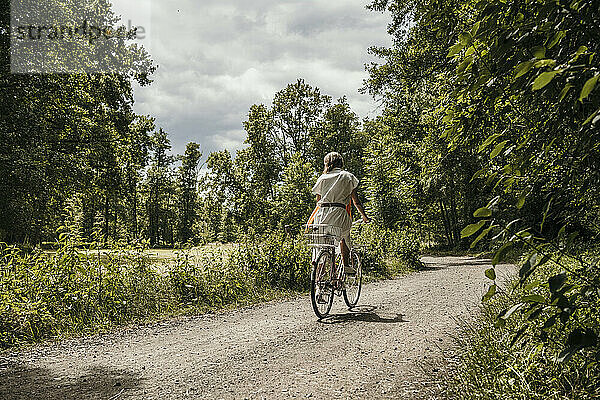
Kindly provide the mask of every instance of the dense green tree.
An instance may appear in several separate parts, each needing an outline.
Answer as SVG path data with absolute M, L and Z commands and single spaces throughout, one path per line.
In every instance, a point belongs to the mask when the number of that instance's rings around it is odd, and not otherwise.
M 116 40 L 112 57 L 123 57 L 133 62 L 128 70 L 118 74 L 106 73 L 88 74 L 86 68 L 99 59 L 89 59 L 80 65 L 82 73 L 60 74 L 11 74 L 10 1 L 2 0 L 0 4 L 0 135 L 0 214 L 0 241 L 38 243 L 44 240 L 54 240 L 56 228 L 63 224 L 63 211 L 70 199 L 78 198 L 81 203 L 82 222 L 82 234 L 89 235 L 99 211 L 104 218 L 103 237 L 116 237 L 124 207 L 121 201 L 124 186 L 133 179 L 133 160 L 126 168 L 127 161 L 120 159 L 121 153 L 128 145 L 137 146 L 137 131 L 129 128 L 137 118 L 132 110 L 133 101 L 132 86 L 133 79 L 144 85 L 149 83 L 148 74 L 153 70 L 148 55 L 139 47 Z M 71 7 L 70 2 L 57 0 L 38 4 L 46 11 L 59 10 L 67 21 L 77 20 L 81 10 Z M 117 22 L 108 2 L 100 1 L 95 11 L 109 25 Z M 30 66 L 39 67 L 31 59 Z
M 202 155 L 199 144 L 191 142 L 187 144 L 185 154 L 179 157 L 181 164 L 178 170 L 177 179 L 177 198 L 176 202 L 177 208 L 177 240 L 182 243 L 186 243 L 194 238 L 194 233 L 193 228 L 196 222 L 197 212 L 198 169 Z
M 152 246 L 169 244 L 173 244 L 174 240 L 174 198 L 175 192 L 173 172 L 170 167 L 174 161 L 173 157 L 168 153 L 171 148 L 170 142 L 165 131 L 159 128 L 159 131 L 154 133 L 150 148 L 152 152 L 150 165 L 145 182 L 145 190 L 147 226 L 147 236 Z
M 277 161 L 276 148 L 275 143 L 272 139 L 274 134 L 274 122 L 272 112 L 263 105 L 253 105 L 250 109 L 248 121 L 244 122 L 244 126 L 247 133 L 247 138 L 244 143 L 249 145 L 249 152 L 247 156 L 248 169 L 251 175 L 248 177 L 250 182 L 257 194 L 266 200 L 272 200 L 274 197 L 274 188 L 275 184 L 278 180 L 281 167 Z
M 121 173 L 123 177 L 122 201 L 123 211 L 123 221 L 125 233 L 125 237 L 129 239 L 141 239 L 140 221 L 142 212 L 141 202 L 140 187 L 143 181 L 144 169 L 148 164 L 149 160 L 149 150 L 151 143 L 150 133 L 155 130 L 154 119 L 142 116 L 138 116 L 130 127 L 132 133 L 125 142 L 120 157 Z
M 290 84 L 284 89 L 275 94 L 273 102 L 272 111 L 274 128 L 271 139 L 275 144 L 280 162 L 284 169 L 288 166 L 293 156 L 297 153 L 305 160 L 311 160 L 315 158 L 314 145 L 312 139 L 318 129 L 324 112 L 331 102 L 331 97 L 320 93 L 319 88 L 313 88 L 300 79 L 295 83 Z

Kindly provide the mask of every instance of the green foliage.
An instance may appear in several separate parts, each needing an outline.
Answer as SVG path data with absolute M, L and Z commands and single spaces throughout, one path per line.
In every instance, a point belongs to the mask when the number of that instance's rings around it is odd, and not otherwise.
M 211 240 L 230 241 L 239 239 L 242 232 L 264 233 L 291 227 L 294 231 L 303 223 L 307 221 L 316 202 L 309 190 L 323 167 L 323 157 L 331 151 L 338 151 L 344 156 L 346 168 L 362 179 L 363 173 L 363 149 L 369 138 L 361 131 L 358 116 L 351 111 L 345 97 L 332 104 L 331 98 L 301 79 L 276 93 L 271 108 L 264 105 L 254 105 L 250 108 L 248 119 L 244 124 L 247 135 L 245 143 L 250 146 L 232 154 L 227 151 L 213 152 L 207 160 L 208 171 L 202 178 L 200 204 L 203 211 L 199 217 L 205 230 L 201 235 Z M 219 220 L 231 221 L 220 225 L 214 223 Z
M 313 208 L 314 210 L 315 201 L 310 189 L 316 180 L 313 168 L 309 163 L 303 162 L 299 154 L 295 154 L 286 168 L 283 173 L 283 181 L 277 190 L 276 207 L 276 211 L 279 217 L 280 225 L 285 226 L 298 227 L 307 221 Z
M 197 211 L 198 201 L 197 197 L 198 187 L 198 168 L 202 155 L 199 144 L 191 142 L 186 147 L 185 155 L 180 156 L 181 164 L 178 170 L 177 183 L 177 198 L 176 202 L 178 210 L 176 227 L 177 229 L 177 238 L 180 243 L 188 243 L 196 236 L 194 231 L 195 223 L 197 219 Z
M 245 241 L 231 249 L 205 249 L 201 251 L 181 251 L 164 267 L 151 262 L 145 247 L 116 247 L 110 250 L 82 250 L 71 232 L 62 231 L 56 252 L 48 254 L 37 250 L 30 253 L 5 245 L 0 246 L 0 297 L 2 305 L 0 309 L 0 347 L 8 347 L 61 335 L 92 331 L 125 322 L 151 319 L 184 310 L 191 312 L 222 307 L 232 304 L 257 301 L 268 296 L 273 290 L 307 290 L 309 277 L 310 252 L 302 240 L 292 240 L 282 234 Z
M 399 269 L 402 271 L 421 269 L 422 265 L 420 258 L 420 244 L 419 237 L 411 232 L 393 230 L 374 224 L 368 224 L 370 225 L 360 226 L 353 239 L 353 245 L 359 249 L 362 260 L 364 270 L 377 276 L 390 277 L 395 272 L 394 269 Z M 397 265 L 390 269 L 389 263 Z
M 465 323 L 459 340 L 460 356 L 460 368 L 456 370 L 450 385 L 449 397 L 454 399 L 488 399 L 492 398 L 513 399 L 593 399 L 600 389 L 600 365 L 597 358 L 598 350 L 597 340 L 593 330 L 599 326 L 597 298 L 579 298 L 575 319 L 562 316 L 563 311 L 553 304 L 552 296 L 561 290 L 563 284 L 578 284 L 573 281 L 565 281 L 558 266 L 548 264 L 532 274 L 525 287 L 516 282 L 507 293 L 503 291 L 483 306 L 482 313 L 474 323 Z M 574 260 L 565 260 L 568 268 L 576 268 L 578 262 Z M 548 283 L 544 284 L 545 276 L 554 276 Z
M 173 172 L 170 168 L 174 160 L 172 156 L 168 153 L 171 147 L 167 134 L 164 130 L 161 129 L 152 136 L 151 147 L 152 153 L 150 165 L 143 188 L 144 193 L 147 221 L 146 220 L 147 233 L 151 246 L 157 246 L 174 243 L 174 220 L 173 216 L 174 210 L 173 204 L 175 196 L 175 188 L 173 176 Z
M 492 265 L 502 262 L 511 251 L 521 251 L 527 255 L 521 265 L 518 297 L 503 300 L 506 304 L 497 321 L 498 331 L 488 326 L 484 331 L 474 330 L 473 358 L 467 361 L 462 398 L 587 398 L 597 387 L 598 320 L 591 316 L 597 314 L 599 282 L 597 257 L 582 256 L 582 248 L 596 245 L 600 231 L 598 189 L 600 162 L 598 143 L 600 95 L 597 88 L 599 62 L 600 8 L 595 0 L 563 1 L 377 0 L 370 7 L 376 10 L 390 10 L 393 19 L 389 30 L 396 40 L 392 49 L 371 49 L 386 62 L 382 65 L 372 65 L 366 90 L 387 102 L 384 114 L 404 106 L 414 93 L 430 92 L 434 100 L 425 105 L 422 114 L 439 115 L 433 136 L 444 139 L 445 149 L 434 154 L 439 158 L 456 155 L 453 164 L 461 166 L 458 171 L 445 164 L 440 175 L 448 182 L 455 182 L 471 166 L 475 167 L 466 185 L 451 187 L 451 196 L 439 190 L 434 198 L 458 199 L 465 216 L 444 219 L 448 238 L 453 242 L 456 228 L 464 238 L 479 234 L 471 244 L 471 248 L 490 246 L 495 249 Z M 501 296 L 494 269 L 485 274 L 494 281 L 483 298 L 486 310 L 491 310 Z M 509 347 L 524 340 L 525 353 Z M 569 358 L 577 360 L 575 365 L 551 366 L 551 362 L 570 363 Z M 463 194 L 476 200 L 470 205 L 460 198 Z M 496 335 L 500 335 L 501 341 L 484 343 Z M 431 176 L 437 176 L 435 169 L 423 169 Z M 542 270 L 549 265 L 559 266 L 558 270 Z M 487 206 L 473 212 L 491 198 Z M 416 137 L 408 143 L 419 145 Z
M 167 311 L 172 304 L 170 293 L 165 281 L 151 266 L 142 248 L 132 248 L 108 251 L 101 255 L 97 252 L 81 252 L 76 246 L 72 233 L 64 231 L 60 234 L 58 250 L 50 255 L 37 250 L 29 254 L 17 248 L 4 245 L 0 246 L 0 267 L 2 271 L 0 286 L 1 309 L 0 314 L 1 337 L 0 347 L 6 347 L 68 333 L 86 331 L 94 328 L 146 318 Z
M 131 190 L 139 181 L 139 173 L 146 165 L 146 156 L 149 132 L 154 129 L 152 119 L 134 114 L 132 84 L 134 80 L 143 85 L 150 84 L 148 73 L 140 73 L 135 67 L 120 74 L 11 74 L 10 69 L 11 42 L 10 37 L 10 1 L 2 0 L 0 4 L 0 139 L 0 212 L 0 240 L 12 243 L 36 243 L 55 239 L 55 231 L 62 224 L 61 215 L 65 205 L 74 196 L 80 197 L 82 212 L 82 234 L 89 236 L 93 228 L 93 220 L 98 212 L 103 213 L 105 235 L 116 236 L 116 220 L 121 220 L 132 231 L 136 231 L 135 190 Z M 114 40 L 115 46 L 111 55 L 112 60 L 130 59 L 146 66 L 145 70 L 151 73 L 153 68 L 149 57 L 142 48 Z M 81 24 L 82 10 L 73 8 L 68 2 L 56 0 L 39 4 L 49 16 L 47 7 L 53 7 L 63 17 Z M 107 24 L 116 24 L 116 17 L 110 10 L 110 3 L 103 0 L 96 2 L 96 11 Z M 73 52 L 80 52 L 86 43 L 73 43 Z M 51 61 L 51 56 L 40 50 L 46 58 L 44 65 Z M 128 194 L 122 196 L 118 193 L 122 190 Z

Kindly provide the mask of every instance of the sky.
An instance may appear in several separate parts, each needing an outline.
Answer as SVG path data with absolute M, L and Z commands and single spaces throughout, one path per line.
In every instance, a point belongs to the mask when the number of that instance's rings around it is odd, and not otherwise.
M 154 83 L 148 87 L 135 87 L 135 109 L 137 113 L 155 117 L 157 126 L 168 132 L 175 153 L 182 153 L 190 140 L 199 143 L 204 154 L 223 149 L 234 151 L 243 147 L 245 135 L 242 125 L 252 104 L 270 104 L 275 93 L 300 78 L 336 99 L 345 95 L 354 111 L 362 118 L 375 115 L 378 111 L 374 100 L 357 92 L 367 75 L 364 64 L 375 60 L 366 51 L 371 46 L 390 46 L 391 40 L 387 33 L 388 15 L 365 10 L 366 0 L 136 0 L 113 0 L 114 8 L 124 19 L 144 28 L 144 39 L 139 40 L 149 51 L 158 69 L 153 75 Z

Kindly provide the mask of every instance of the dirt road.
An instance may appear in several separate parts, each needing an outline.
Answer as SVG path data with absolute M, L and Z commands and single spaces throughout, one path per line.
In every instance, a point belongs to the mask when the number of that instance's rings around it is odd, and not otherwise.
M 348 312 L 340 298 L 336 298 L 331 317 L 321 322 L 316 321 L 307 296 L 283 302 L 274 302 L 241 310 L 174 321 L 108 335 L 102 335 L 50 345 L 38 346 L 25 352 L 0 356 L 0 399 L 47 399 L 51 400 L 90 399 L 272 399 L 303 398 L 434 399 L 443 398 L 444 349 L 451 347 L 453 335 L 457 335 L 456 321 L 470 317 L 469 311 L 475 310 L 488 283 L 483 274 L 490 261 L 462 257 L 426 258 L 427 270 L 400 279 L 365 285 L 358 308 Z M 499 266 L 499 275 L 507 274 L 513 269 L 509 266 Z

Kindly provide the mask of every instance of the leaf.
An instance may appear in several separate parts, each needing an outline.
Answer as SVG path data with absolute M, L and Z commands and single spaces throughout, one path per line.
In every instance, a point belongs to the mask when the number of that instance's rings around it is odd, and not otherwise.
M 564 224 L 560 229 L 557 235 L 558 238 L 561 239 L 564 237 L 566 230 L 568 224 Z
M 561 273 L 552 277 L 548 280 L 550 292 L 554 293 L 558 292 L 562 286 L 563 286 L 567 279 L 567 275 L 565 273 Z
M 527 319 L 530 321 L 533 321 L 538 318 L 542 314 L 543 310 L 543 308 L 537 308 L 529 315 Z
M 461 43 L 460 42 L 450 47 L 449 52 L 447 56 L 448 58 L 453 57 L 459 53 L 464 47 L 466 46 Z
M 487 208 L 490 208 L 496 206 L 499 202 L 501 198 L 500 196 L 496 196 L 490 200 L 487 205 Z M 513 221 L 512 223 L 513 223 L 520 220 L 516 219 L 518 220 Z
M 501 317 L 506 320 L 515 312 L 521 308 L 526 304 L 524 303 L 518 303 L 506 311 Z
M 482 298 L 482 302 L 486 302 L 488 301 L 495 295 L 497 290 L 497 286 L 495 284 L 491 286 L 490 287 L 487 292 Z
M 524 240 L 528 240 L 532 238 L 533 235 L 529 232 L 529 228 L 526 229 L 518 232 L 514 235 L 514 238 L 519 238 Z
M 535 68 L 554 67 L 556 66 L 556 61 L 552 59 L 542 59 L 544 60 L 537 61 L 534 65 Z
M 500 134 L 495 134 L 491 135 L 487 138 L 486 139 L 483 144 L 480 145 L 478 151 L 480 153 L 492 143 L 499 137 L 502 135 Z
M 539 75 L 534 81 L 532 86 L 532 90 L 536 91 L 541 89 L 551 82 L 554 77 L 559 73 L 559 70 L 556 71 L 544 72 Z
M 474 212 L 474 217 L 478 218 L 481 217 L 490 217 L 492 216 L 492 212 L 489 208 L 485 207 L 480 208 Z
M 516 205 L 517 209 L 522 209 L 525 203 L 527 197 L 529 193 L 529 190 L 524 190 L 521 194 L 518 201 Z
M 486 270 L 485 275 L 487 278 L 493 281 L 497 280 L 496 279 L 496 273 L 494 268 L 489 268 L 491 269 Z
M 470 248 L 473 249 L 484 237 L 488 235 L 491 230 L 496 226 L 494 225 L 492 226 L 491 226 L 486 229 L 471 243 Z
M 473 40 L 472 35 L 468 32 L 461 32 L 459 35 L 459 42 L 464 45 L 466 46 L 467 45 Z
M 505 147 L 508 142 L 509 141 L 504 141 L 499 143 L 498 143 L 493 150 L 490 156 L 491 160 L 492 159 L 499 155 L 500 153 Z
M 567 348 L 561 352 L 558 358 L 558 362 L 563 362 L 567 361 L 578 351 L 582 349 L 595 346 L 598 342 L 598 338 L 596 334 L 593 330 L 589 329 L 585 329 L 577 328 L 570 333 L 567 340 Z
M 597 82 L 600 77 L 600 74 L 596 74 L 595 76 L 587 80 L 583 87 L 581 92 L 580 94 L 579 101 L 582 102 L 588 97 L 591 92 L 595 87 Z
M 566 243 L 566 248 L 570 248 L 573 244 L 575 239 L 579 234 L 578 232 L 572 232 L 568 237 Z
M 559 354 L 556 360 L 560 363 L 568 362 L 573 355 L 574 355 L 577 350 L 570 348 L 566 348 Z
M 537 280 L 530 283 L 523 288 L 524 290 L 524 291 L 528 292 L 537 287 L 541 285 L 543 281 Z
M 551 39 L 549 39 L 549 43 L 547 44 L 547 48 L 549 49 L 553 47 L 561 40 L 566 36 L 566 32 L 561 30 L 561 31 L 555 33 Z
M 587 125 L 588 123 L 593 122 L 593 124 L 596 124 L 600 119 L 600 109 L 598 109 L 587 118 L 583 125 Z
M 524 295 L 521 300 L 526 303 L 545 303 L 545 299 L 543 296 L 539 295 Z
M 543 231 L 543 227 L 546 219 L 550 210 L 554 198 L 552 197 L 548 202 L 544 213 L 543 216 L 542 220 L 540 224 L 540 231 Z
M 477 21 L 473 26 L 470 31 L 471 36 L 474 37 L 475 37 L 479 30 L 479 26 L 480 28 L 481 21 Z
M 526 61 L 517 65 L 514 72 L 515 72 L 515 79 L 520 77 L 524 75 L 528 72 L 530 71 L 534 64 L 532 61 Z
M 513 245 L 513 243 L 511 242 L 507 242 L 497 251 L 493 259 L 492 260 L 492 265 L 495 266 L 502 260 L 504 256 L 507 252 Z
M 563 100 L 566 95 L 567 95 L 569 91 L 573 86 L 574 85 L 567 83 L 565 86 L 562 90 L 559 96 L 559 102 Z
M 546 50 L 547 49 L 543 46 L 536 46 L 532 48 L 531 51 L 534 57 L 538 59 L 542 59 L 545 58 Z
M 549 255 L 543 255 L 543 257 L 542 258 L 538 260 L 536 258 L 536 262 L 535 266 L 536 268 L 542 265 L 543 265 L 548 262 L 551 258 Z
M 477 232 L 484 226 L 487 221 L 488 220 L 482 220 L 475 224 L 468 225 L 468 226 L 464 228 L 461 232 L 461 238 L 465 238 L 471 236 Z
M 496 178 L 498 174 L 498 172 L 494 172 L 488 177 L 484 185 L 485 186 L 487 186 L 491 184 Z
M 523 327 L 514 335 L 510 345 L 512 347 L 520 339 L 527 329 L 527 325 L 526 325 Z
M 475 173 L 471 179 L 470 183 L 472 182 L 476 179 L 482 176 L 483 175 L 487 172 L 487 168 L 483 168 Z
M 472 63 L 473 62 L 473 58 L 472 56 L 468 56 L 459 64 L 456 70 L 458 74 L 462 74 Z
M 546 321 L 542 327 L 542 329 L 548 329 L 552 327 L 556 324 L 557 316 L 558 315 L 554 315 L 546 320 Z

